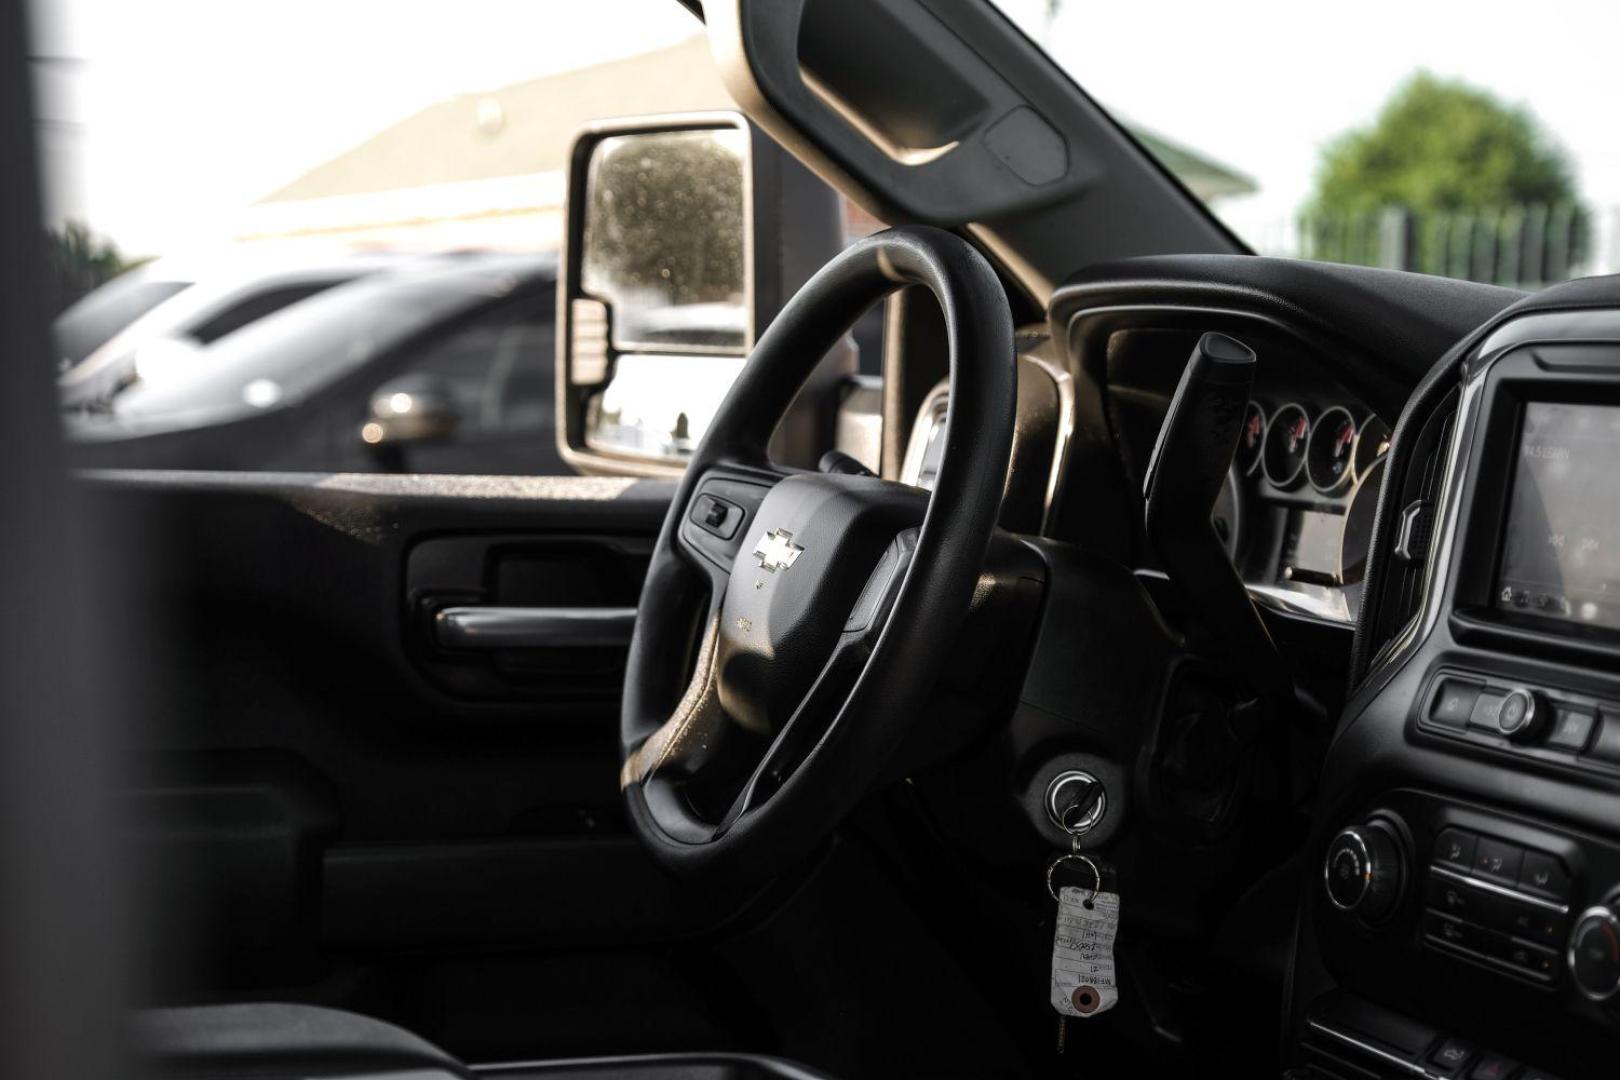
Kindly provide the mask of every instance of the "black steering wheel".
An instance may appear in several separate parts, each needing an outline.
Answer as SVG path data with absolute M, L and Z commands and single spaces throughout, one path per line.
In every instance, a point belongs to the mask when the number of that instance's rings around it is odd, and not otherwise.
M 1012 442 L 1016 387 L 1012 321 L 1006 295 L 989 263 L 964 240 L 940 229 L 907 227 L 879 233 L 852 245 L 820 270 L 782 310 L 752 352 L 688 464 L 652 554 L 629 656 L 623 707 L 621 784 L 635 830 L 663 865 L 711 880 L 764 881 L 824 839 L 889 765 L 907 732 L 919 724 L 936 672 L 973 597 L 1003 493 Z M 907 284 L 927 287 L 939 302 L 948 332 L 951 402 L 933 494 L 872 476 L 795 471 L 770 463 L 766 449 L 776 426 L 816 364 L 872 302 Z

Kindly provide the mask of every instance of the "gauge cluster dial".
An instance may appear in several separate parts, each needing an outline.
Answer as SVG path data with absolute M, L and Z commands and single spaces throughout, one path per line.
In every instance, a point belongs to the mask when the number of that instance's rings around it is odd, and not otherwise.
M 1353 481 L 1352 455 L 1357 433 L 1357 424 L 1349 410 L 1341 406 L 1335 406 L 1323 412 L 1312 426 L 1306 456 L 1306 468 L 1308 481 L 1313 489 L 1323 494 L 1337 494 Z
M 1270 418 L 1265 437 L 1263 459 L 1265 478 L 1276 488 L 1285 491 L 1298 487 L 1302 481 L 1311 426 L 1310 416 L 1300 404 L 1287 404 L 1276 410 Z

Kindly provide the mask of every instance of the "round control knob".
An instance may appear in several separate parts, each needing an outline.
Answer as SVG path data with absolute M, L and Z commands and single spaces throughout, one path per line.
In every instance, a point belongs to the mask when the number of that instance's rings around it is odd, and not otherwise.
M 1605 1001 L 1620 991 L 1620 919 L 1610 907 L 1601 905 L 1587 909 L 1577 920 L 1571 933 L 1567 956 L 1567 963 L 1573 980 L 1584 995 L 1595 1001 Z
M 1324 881 L 1329 899 L 1340 910 L 1351 912 L 1368 921 L 1376 921 L 1391 913 L 1399 900 L 1403 875 L 1403 862 L 1398 844 L 1385 825 L 1374 823 L 1349 827 L 1338 833 L 1329 845 L 1324 865 Z
M 1503 736 L 1514 742 L 1523 743 L 1532 741 L 1539 737 L 1546 729 L 1551 711 L 1541 699 L 1541 695 L 1523 688 L 1516 688 L 1506 693 L 1498 713 L 1498 727 Z

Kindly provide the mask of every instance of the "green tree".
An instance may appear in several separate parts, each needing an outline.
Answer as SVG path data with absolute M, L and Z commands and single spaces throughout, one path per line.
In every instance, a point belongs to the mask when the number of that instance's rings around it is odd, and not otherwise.
M 1313 222 L 1320 256 L 1367 262 L 1365 243 L 1376 216 L 1391 209 L 1410 215 L 1410 249 L 1400 263 L 1417 268 L 1490 279 L 1513 273 L 1528 281 L 1547 273 L 1543 255 L 1551 233 L 1560 230 L 1561 266 L 1580 259 L 1588 221 L 1577 197 L 1571 161 L 1556 140 L 1524 106 L 1505 103 L 1485 90 L 1420 70 L 1399 86 L 1371 125 L 1344 133 L 1325 147 L 1306 216 Z M 1479 234 L 1491 239 L 1489 256 L 1480 256 Z M 1463 250 L 1461 269 L 1452 255 Z
M 125 258 L 111 242 L 96 236 L 84 223 L 69 220 L 59 229 L 47 229 L 48 270 L 50 275 L 48 284 L 54 311 L 61 311 L 90 291 L 136 265 Z

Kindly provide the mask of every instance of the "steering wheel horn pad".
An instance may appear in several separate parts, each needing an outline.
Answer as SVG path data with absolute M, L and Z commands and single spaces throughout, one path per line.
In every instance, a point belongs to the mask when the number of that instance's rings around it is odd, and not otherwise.
M 805 475 L 785 478 L 766 497 L 731 572 L 718 626 L 717 680 L 720 705 L 738 725 L 765 734 L 774 734 L 790 717 L 830 655 L 851 610 L 878 561 L 899 530 L 921 524 L 927 505 L 926 494 L 868 477 Z
M 623 791 L 631 825 L 664 866 L 715 884 L 761 885 L 824 840 L 881 775 L 922 713 L 955 628 L 969 609 L 1000 508 L 1011 449 L 1016 391 L 1013 328 L 1006 295 L 990 264 L 966 240 L 942 230 L 910 226 L 875 234 L 851 245 L 808 281 L 762 335 L 689 461 L 652 554 L 627 664 L 621 726 Z M 933 494 L 877 477 L 799 472 L 773 465 L 764 451 L 778 423 L 817 363 L 868 307 L 905 284 L 926 287 L 938 301 L 946 325 L 952 398 Z M 711 535 L 694 526 L 694 500 L 704 491 L 760 492 L 733 538 Z

